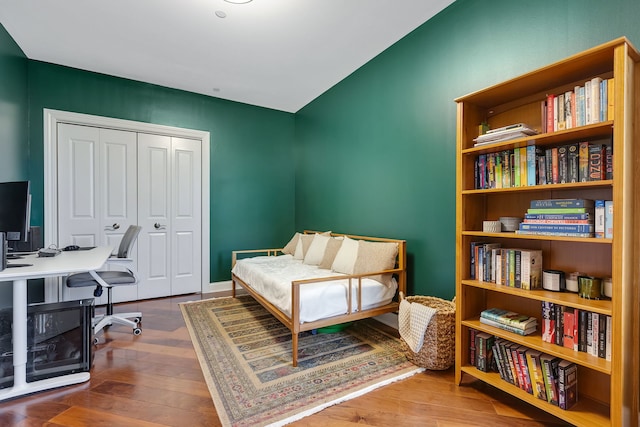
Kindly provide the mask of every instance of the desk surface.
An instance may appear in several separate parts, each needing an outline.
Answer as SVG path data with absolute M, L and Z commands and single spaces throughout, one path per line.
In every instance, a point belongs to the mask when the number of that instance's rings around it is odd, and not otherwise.
M 36 254 L 24 255 L 22 259 L 16 259 L 8 260 L 8 264 L 33 264 L 29 266 L 7 268 L 0 272 L 0 281 L 11 281 L 15 279 L 28 279 L 61 276 L 74 273 L 100 269 L 104 264 L 107 258 L 111 255 L 113 248 L 108 246 L 101 246 L 89 250 L 65 251 L 54 257 L 40 257 Z

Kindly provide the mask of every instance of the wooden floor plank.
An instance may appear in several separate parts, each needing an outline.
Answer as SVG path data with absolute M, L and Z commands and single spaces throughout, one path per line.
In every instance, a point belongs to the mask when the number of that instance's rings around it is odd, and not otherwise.
M 100 344 L 95 347 L 91 379 L 85 383 L 44 392 L 0 403 L 0 426 L 29 427 L 124 426 L 128 427 L 163 426 L 221 426 L 198 362 L 180 308 L 179 303 L 209 298 L 214 295 L 193 294 L 116 305 L 116 311 L 139 311 L 143 313 L 142 334 L 134 337 L 130 328 L 113 325 L 102 335 Z M 359 397 L 325 409 L 291 424 L 298 427 L 332 426 L 353 427 L 357 425 L 382 426 L 424 426 L 453 427 L 477 425 L 497 427 L 502 426 L 548 426 L 565 425 L 557 419 L 498 390 L 476 381 L 469 380 L 459 387 L 454 384 L 452 370 L 444 371 L 427 371 L 388 385 Z

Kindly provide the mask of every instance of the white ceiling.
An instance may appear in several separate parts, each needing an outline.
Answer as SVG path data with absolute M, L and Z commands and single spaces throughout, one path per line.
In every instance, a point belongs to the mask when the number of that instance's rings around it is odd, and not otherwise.
M 288 112 L 295 112 L 449 5 L 455 0 L 254 0 L 245 4 L 233 4 L 223 0 L 0 0 L 0 21 L 28 58 L 145 82 Z M 216 13 L 227 16 L 220 19 Z

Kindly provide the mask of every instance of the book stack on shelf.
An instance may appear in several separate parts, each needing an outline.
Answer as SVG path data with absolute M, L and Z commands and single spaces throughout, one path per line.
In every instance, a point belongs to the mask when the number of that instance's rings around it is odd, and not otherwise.
M 611 362 L 611 316 L 556 304 L 546 301 L 542 302 L 542 341 L 589 354 Z
M 543 200 L 532 200 L 529 208 L 524 216 L 524 220 L 516 231 L 517 234 L 530 235 L 557 236 L 574 237 L 594 237 L 595 233 L 594 223 L 595 207 L 594 200 L 584 199 L 547 199 Z
M 613 101 L 614 79 L 595 77 L 587 81 L 582 85 L 576 85 L 574 89 L 561 93 L 547 95 L 547 99 L 542 102 L 542 116 L 543 132 L 553 132 L 606 121 L 613 119 Z
M 520 335 L 529 335 L 533 333 L 537 330 L 537 318 L 520 314 L 515 312 L 497 308 L 490 308 L 482 311 L 480 317 L 480 322 L 487 325 L 495 327 Z
M 525 147 L 518 147 L 513 149 L 478 155 L 475 166 L 475 189 L 522 187 L 540 185 L 557 184 L 609 180 L 613 179 L 613 146 L 610 139 L 603 139 L 594 141 L 583 141 L 552 147 L 538 147 L 533 143 Z
M 497 372 L 502 380 L 514 385 L 544 401 L 564 409 L 569 409 L 578 401 L 577 372 L 577 365 L 573 363 L 490 334 L 469 329 L 471 349 L 470 354 L 470 362 L 479 370 L 486 372 Z
M 523 123 L 518 123 L 491 130 L 489 130 L 485 133 L 478 136 L 474 141 L 475 142 L 474 146 L 478 146 L 487 144 L 500 142 L 527 136 L 536 135 L 538 132 L 527 125 Z
M 471 242 L 470 271 L 471 279 L 495 283 L 500 285 L 529 290 L 542 288 L 542 269 L 543 263 L 542 250 L 515 248 L 502 248 L 500 243 Z

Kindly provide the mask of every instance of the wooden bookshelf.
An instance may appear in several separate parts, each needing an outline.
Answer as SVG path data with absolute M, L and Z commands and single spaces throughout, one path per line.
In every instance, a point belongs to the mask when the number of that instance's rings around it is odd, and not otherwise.
M 573 424 L 600 426 L 638 425 L 639 376 L 639 303 L 638 262 L 640 243 L 639 198 L 634 187 L 640 183 L 640 152 L 635 150 L 634 142 L 640 140 L 640 124 L 633 125 L 640 112 L 640 55 L 626 38 L 619 38 L 513 79 L 456 99 L 457 106 L 456 271 L 456 383 L 460 383 L 463 375 L 469 375 L 496 387 Z M 503 151 L 534 144 L 538 147 L 549 148 L 585 141 L 595 141 L 609 138 L 613 147 L 613 178 L 599 181 L 500 188 L 476 189 L 475 162 L 479 155 Z M 469 329 L 481 331 L 578 364 L 578 403 L 567 411 L 542 400 L 501 379 L 498 373 L 480 371 L 470 361 Z M 568 292 L 553 292 L 539 289 L 529 291 L 474 279 L 470 275 L 471 242 L 500 243 L 504 246 L 543 250 L 543 268 L 569 272 L 578 271 L 598 277 L 611 277 L 614 286 L 611 300 L 589 300 Z M 479 322 L 480 311 L 492 307 L 507 309 L 538 318 L 541 325 L 543 301 L 611 316 L 611 361 L 543 341 L 540 332 L 527 336 L 520 336 Z M 533 199 L 574 198 L 612 200 L 614 206 L 613 237 L 605 239 L 551 236 L 533 236 L 510 233 L 484 233 L 482 227 L 483 220 L 496 220 L 502 216 L 522 217 Z M 492 129 L 523 121 L 540 132 L 543 128 L 541 104 L 549 94 L 563 93 L 593 78 L 613 79 L 615 83 L 612 94 L 613 116 L 597 123 L 494 143 L 474 146 L 479 124 L 486 121 Z

